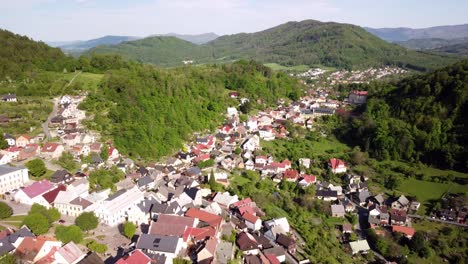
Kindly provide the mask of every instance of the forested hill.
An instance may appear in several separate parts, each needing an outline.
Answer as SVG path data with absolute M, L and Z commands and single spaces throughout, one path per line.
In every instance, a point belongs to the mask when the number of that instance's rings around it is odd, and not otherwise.
M 106 45 L 95 47 L 84 54 L 118 54 L 127 59 L 130 59 L 142 62 L 152 63 L 156 65 L 167 67 L 179 65 L 183 65 L 184 60 L 208 61 L 211 57 L 211 53 L 210 48 L 197 45 L 187 41 L 171 36 L 156 36 L 134 41 L 125 42 L 118 45 Z
M 102 53 L 106 54 L 113 53 L 120 54 L 125 57 L 162 66 L 170 66 L 183 65 L 182 60 L 194 60 L 196 64 L 208 62 L 229 62 L 240 59 L 253 59 L 265 63 L 278 63 L 286 66 L 297 65 L 322 65 L 343 68 L 357 68 L 386 65 L 394 65 L 419 70 L 425 70 L 432 69 L 455 62 L 457 58 L 408 50 L 400 46 L 389 43 L 369 33 L 362 28 L 354 25 L 308 20 L 298 22 L 290 22 L 259 32 L 247 34 L 245 33 L 222 36 L 210 42 L 199 46 L 180 40 L 165 38 L 149 38 L 141 40 L 123 43 L 119 45 L 99 47 L 90 50 L 87 54 Z
M 296 79 L 290 77 L 285 74 L 273 72 L 267 67 L 252 61 L 241 61 L 221 66 L 213 66 L 185 67 L 170 69 L 157 69 L 148 65 L 134 65 L 118 70 L 109 71 L 104 78 L 99 91 L 89 95 L 81 107 L 95 114 L 95 120 L 89 124 L 89 128 L 98 130 L 106 137 L 111 137 L 120 151 L 133 157 L 152 158 L 158 158 L 167 155 L 182 147 L 182 143 L 195 131 L 203 131 L 207 129 L 213 129 L 221 124 L 227 106 L 237 106 L 239 102 L 227 96 L 230 90 L 237 90 L 242 97 L 250 98 L 253 103 L 255 98 L 262 98 L 268 105 L 276 102 L 278 98 L 297 97 L 300 93 L 301 86 Z
M 45 43 L 33 41 L 27 37 L 18 35 L 8 31 L 0 29 L 0 80 L 7 78 L 14 80 L 29 77 L 35 72 L 39 70 L 56 71 L 63 71 L 63 69 L 68 67 L 74 60 L 65 56 L 60 49 L 50 47 Z
M 341 132 L 347 139 L 358 143 L 376 157 L 382 159 L 403 159 L 413 161 L 419 160 L 423 162 L 443 168 L 454 168 L 459 170 L 468 171 L 467 157 L 468 153 L 468 93 L 468 59 L 429 74 L 407 78 L 395 84 L 389 84 L 384 88 L 382 84 L 372 85 L 367 87 L 374 95 L 368 101 L 362 116 L 358 118 L 353 118 L 343 127 Z
M 468 40 L 467 42 L 450 45 L 445 46 L 435 49 L 434 50 L 434 51 L 451 54 L 461 56 L 467 57 L 468 55 Z

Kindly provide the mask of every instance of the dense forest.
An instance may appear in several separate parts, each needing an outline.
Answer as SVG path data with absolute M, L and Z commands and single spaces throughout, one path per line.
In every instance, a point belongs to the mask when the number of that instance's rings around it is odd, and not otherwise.
M 162 66 L 173 66 L 182 65 L 183 60 L 193 60 L 197 64 L 209 62 L 223 63 L 241 59 L 253 59 L 263 63 L 277 63 L 285 66 L 300 65 L 322 65 L 348 69 L 388 65 L 398 66 L 422 71 L 434 69 L 455 62 L 456 58 L 424 52 L 408 50 L 398 45 L 388 43 L 357 26 L 330 22 L 325 23 L 312 20 L 307 20 L 299 22 L 290 22 L 259 32 L 248 34 L 244 33 L 222 36 L 203 45 L 197 45 L 171 37 L 152 37 L 140 40 L 128 42 L 113 46 L 101 46 L 90 50 L 87 54 L 119 54 L 127 58 Z
M 366 105 L 361 108 L 361 115 L 357 116 L 345 117 L 343 125 L 337 132 L 343 138 L 350 142 L 358 143 L 364 150 L 368 151 L 375 157 L 381 159 L 402 159 L 412 161 L 420 161 L 443 168 L 452 168 L 464 171 L 468 170 L 467 156 L 468 132 L 468 72 L 468 59 L 429 74 L 410 77 L 395 83 L 375 83 L 361 87 L 370 91 L 371 95 Z
M 262 65 L 252 61 L 240 61 L 229 65 L 218 66 L 214 65 L 199 67 L 186 67 L 171 69 L 157 69 L 151 66 L 137 64 L 117 70 L 110 70 L 105 76 L 98 93 L 90 94 L 81 107 L 95 114 L 94 121 L 89 123 L 89 127 L 100 131 L 103 135 L 112 137 L 119 150 L 133 157 L 156 158 L 169 154 L 176 149 L 182 147 L 182 143 L 192 132 L 213 129 L 219 125 L 228 106 L 237 106 L 239 102 L 228 97 L 229 90 L 235 90 L 255 103 L 253 99 L 262 98 L 265 104 L 274 103 L 280 97 L 288 97 L 295 98 L 300 92 L 301 85 L 294 79 L 282 73 L 277 73 Z

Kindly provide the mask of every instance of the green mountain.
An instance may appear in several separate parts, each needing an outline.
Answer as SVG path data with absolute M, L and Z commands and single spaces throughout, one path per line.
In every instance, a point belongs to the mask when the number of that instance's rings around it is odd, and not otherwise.
M 150 65 L 137 64 L 130 67 L 111 71 L 106 74 L 99 90 L 89 95 L 81 107 L 94 114 L 94 121 L 89 123 L 89 128 L 99 130 L 104 137 L 112 138 L 118 149 L 124 153 L 133 157 L 152 158 L 159 158 L 169 154 L 182 147 L 182 143 L 195 131 L 202 131 L 215 128 L 222 122 L 224 113 L 227 107 L 238 105 L 238 101 L 230 98 L 227 93 L 232 90 L 238 91 L 241 95 L 253 99 L 262 98 L 266 104 L 275 103 L 279 97 L 284 98 L 298 96 L 301 86 L 297 80 L 282 73 L 272 72 L 270 68 L 254 62 L 240 61 L 235 63 L 218 66 L 210 65 L 195 67 L 185 67 L 170 69 L 158 69 Z
M 467 145 L 468 141 L 468 118 L 468 59 L 428 74 L 410 77 L 393 84 L 375 83 L 361 88 L 369 89 L 371 95 L 360 117 L 351 117 L 341 129 L 342 136 L 351 142 L 358 143 L 364 150 L 369 151 L 375 158 L 386 159 L 420 161 L 443 168 L 454 168 L 459 170 L 468 171 L 468 164 L 466 160 L 468 153 Z
M 35 72 L 42 71 L 61 71 L 69 66 L 73 59 L 66 57 L 60 49 L 50 47 L 46 44 L 42 42 L 36 42 L 25 36 L 20 36 L 9 31 L 0 29 L 0 81 L 6 78 L 14 80 L 28 77 L 32 77 Z
M 457 44 L 464 43 L 468 42 L 468 37 L 463 38 L 449 39 L 434 38 L 416 39 L 412 39 L 404 41 L 394 42 L 397 44 L 409 49 L 422 50 L 429 50 L 436 49 Z
M 369 32 L 383 39 L 391 42 L 404 41 L 412 39 L 424 39 L 431 38 L 452 39 L 459 38 L 468 37 L 468 24 L 463 24 L 461 25 L 437 26 L 436 27 L 422 28 L 417 29 L 400 27 L 401 28 L 370 28 L 366 27 L 365 29 Z
M 467 42 L 450 45 L 444 46 L 433 50 L 435 51 L 443 53 L 451 54 L 459 56 L 468 56 L 468 40 Z
M 196 44 L 203 44 L 208 42 L 214 40 L 219 37 L 217 34 L 213 33 L 193 34 L 195 35 L 187 34 L 167 33 L 168 34 L 156 35 L 154 36 L 170 36 L 178 38 Z
M 418 70 L 425 70 L 456 61 L 450 57 L 407 50 L 397 45 L 388 43 L 369 33 L 357 26 L 330 22 L 325 23 L 312 20 L 306 20 L 299 22 L 290 22 L 264 31 L 248 34 L 244 33 L 220 37 L 208 43 L 197 46 L 178 40 L 160 37 L 156 39 L 152 38 L 129 42 L 114 46 L 97 47 L 89 51 L 88 54 L 108 54 L 113 53 L 120 54 L 125 57 L 162 66 L 171 66 L 182 65 L 182 60 L 191 59 L 196 63 L 217 62 L 222 63 L 240 59 L 253 59 L 265 63 L 278 63 L 286 66 L 297 65 L 321 65 L 345 68 L 355 68 L 386 65 L 395 65 Z
M 142 62 L 147 62 L 166 67 L 182 65 L 184 60 L 189 60 L 205 61 L 211 57 L 211 51 L 209 47 L 196 45 L 192 43 L 175 37 L 167 36 L 157 36 L 134 41 L 125 42 L 118 45 L 106 46 L 99 46 L 90 50 L 85 54 L 118 54 L 127 59 L 130 59 Z

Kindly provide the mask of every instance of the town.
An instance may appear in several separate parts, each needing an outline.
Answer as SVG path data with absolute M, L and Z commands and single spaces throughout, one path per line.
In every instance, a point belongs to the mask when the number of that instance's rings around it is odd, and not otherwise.
M 302 189 L 315 188 L 315 199 L 328 203 L 331 218 L 356 219 L 360 221 L 344 221 L 338 226 L 344 250 L 351 256 L 357 257 L 370 252 L 371 247 L 362 230 L 368 225 L 378 231 L 400 233 L 409 239 L 415 234 L 411 220 L 421 203 L 403 196 L 395 197 L 369 191 L 366 177 L 353 174 L 349 165 L 339 158 L 331 158 L 327 164 L 328 170 L 344 179 L 345 185 L 334 184 L 305 172 L 316 164 L 306 153 L 298 160 L 276 160 L 271 154 L 262 152 L 262 143 L 290 137 L 287 124 L 309 130 L 314 129 L 314 123 L 326 116 L 342 113 L 347 106 L 366 103 L 367 91 L 352 91 L 344 101 L 328 99 L 326 94 L 310 92 L 298 101 L 289 103 L 279 99 L 277 108 L 260 111 L 241 122 L 239 106 L 227 108 L 225 122 L 213 133 L 200 133 L 177 154 L 162 161 L 143 165 L 121 155 L 110 141 L 101 142 L 98 134 L 86 130 L 83 124 L 87 114 L 78 107 L 84 96 L 64 96 L 54 99 L 54 111 L 48 121 L 43 134 L 35 137 L 27 135 L 4 135 L 9 147 L 1 151 L 0 189 L 4 199 L 13 209 L 15 215 L 26 215 L 31 207 L 43 206 L 44 210 L 57 209 L 61 216 L 56 221 L 57 225 L 72 226 L 81 215 L 92 213 L 100 224 L 92 233 L 93 240 L 86 246 L 71 241 L 64 244 L 49 233 L 34 234 L 34 227 L 24 226 L 17 230 L 7 222 L 1 223 L 8 228 L 2 231 L 0 254 L 11 253 L 29 263 L 103 263 L 103 258 L 118 263 L 174 263 L 182 259 L 199 263 L 310 263 L 304 256 L 303 240 L 286 217 L 270 218 L 251 197 L 241 197 L 235 193 L 224 191 L 236 173 L 252 172 L 279 185 L 286 181 Z M 48 179 L 33 180 L 24 164 L 37 159 L 44 160 L 48 167 L 56 168 L 64 155 L 83 165 L 74 172 L 59 167 Z M 437 220 L 465 224 L 466 210 L 457 211 L 452 209 L 437 211 Z M 110 179 L 115 184 L 104 185 L 104 181 L 92 179 L 93 175 L 103 171 L 123 174 L 124 178 Z M 128 225 L 133 225 L 137 229 L 126 238 L 118 232 Z M 249 103 L 249 99 L 240 97 L 239 93 L 231 92 L 228 96 L 238 100 L 240 105 Z M 94 250 L 99 241 L 105 250 Z M 57 142 L 42 142 L 55 137 Z

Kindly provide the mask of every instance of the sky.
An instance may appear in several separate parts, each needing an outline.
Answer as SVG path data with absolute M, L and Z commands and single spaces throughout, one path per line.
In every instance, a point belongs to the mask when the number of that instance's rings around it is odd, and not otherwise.
M 36 40 L 49 41 L 62 41 L 83 40 L 101 37 L 107 35 L 144 36 L 174 32 L 182 34 L 196 34 L 213 32 L 219 35 L 260 31 L 290 21 L 298 21 L 309 19 L 340 22 L 372 27 L 405 27 L 420 28 L 433 26 L 463 24 L 468 23 L 468 1 L 458 0 L 309 0 L 0 0 L 0 27 L 22 35 L 26 35 Z

